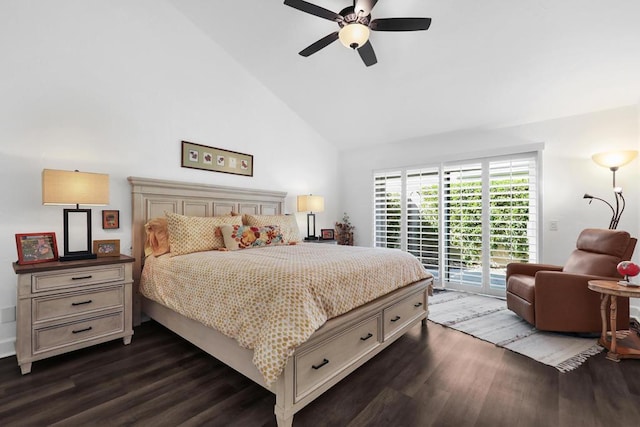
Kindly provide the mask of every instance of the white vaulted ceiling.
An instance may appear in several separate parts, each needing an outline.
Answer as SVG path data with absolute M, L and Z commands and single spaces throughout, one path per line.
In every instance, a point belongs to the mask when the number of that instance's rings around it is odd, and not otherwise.
M 634 104 L 640 102 L 640 0 L 533 0 L 380 0 L 372 12 L 372 18 L 401 17 L 431 17 L 432 23 L 429 31 L 409 32 L 372 32 L 370 39 L 379 63 L 367 69 L 356 53 L 336 42 L 307 58 L 298 55 L 299 51 L 338 28 L 336 23 L 285 6 L 281 0 L 170 0 L 174 6 L 321 135 L 341 149 L 391 142 L 460 129 L 481 129 L 532 122 Z M 349 0 L 312 0 L 315 4 L 336 12 L 351 4 Z

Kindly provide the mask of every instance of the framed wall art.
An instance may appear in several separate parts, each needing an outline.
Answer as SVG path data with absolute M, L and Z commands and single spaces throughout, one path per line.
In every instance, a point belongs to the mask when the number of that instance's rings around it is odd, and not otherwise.
M 251 155 L 198 144 L 186 141 L 182 141 L 181 162 L 181 167 L 233 174 L 248 176 L 253 176 L 253 156 Z
M 103 257 L 120 256 L 120 240 L 94 240 L 93 243 L 93 253 L 97 255 L 97 257 Z
M 44 232 L 42 233 L 28 233 L 15 235 L 18 255 L 18 264 L 29 264 L 54 261 L 58 261 L 58 253 L 55 233 L 51 232 Z
M 102 210 L 102 229 L 119 229 L 119 210 Z

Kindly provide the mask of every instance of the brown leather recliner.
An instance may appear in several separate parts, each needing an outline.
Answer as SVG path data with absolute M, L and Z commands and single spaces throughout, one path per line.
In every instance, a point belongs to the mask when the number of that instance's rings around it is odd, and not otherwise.
M 564 266 L 542 264 L 508 263 L 506 276 L 507 288 L 507 307 L 540 330 L 551 331 L 585 333 L 602 331 L 600 310 L 600 294 L 588 289 L 588 281 L 598 279 L 621 280 L 616 268 L 620 261 L 631 259 L 637 240 L 624 231 L 601 229 L 584 229 L 578 237 L 575 249 Z M 617 329 L 627 329 L 629 325 L 629 298 L 617 297 Z

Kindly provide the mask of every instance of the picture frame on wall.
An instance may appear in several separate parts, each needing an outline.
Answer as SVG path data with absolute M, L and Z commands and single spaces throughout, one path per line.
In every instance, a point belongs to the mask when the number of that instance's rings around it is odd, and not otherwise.
M 93 240 L 93 253 L 98 257 L 115 257 L 120 256 L 120 240 Z
M 188 168 L 240 175 L 252 177 L 254 164 L 253 155 L 207 146 L 186 141 L 182 141 L 181 160 L 181 167 Z
M 119 210 L 102 210 L 102 229 L 119 229 Z
M 321 229 L 321 240 L 334 240 L 335 238 L 334 230 L 332 229 Z
M 41 233 L 27 233 L 15 234 L 18 256 L 18 264 L 32 264 L 44 262 L 58 261 L 58 252 L 55 232 L 43 232 Z

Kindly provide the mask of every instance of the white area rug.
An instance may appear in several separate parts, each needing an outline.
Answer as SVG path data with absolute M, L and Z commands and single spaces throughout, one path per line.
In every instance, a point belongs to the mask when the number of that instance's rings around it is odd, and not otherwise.
M 501 299 L 452 291 L 442 291 L 429 298 L 429 320 L 434 322 L 466 333 L 475 337 L 524 355 L 544 364 L 555 367 L 562 372 L 567 372 L 578 367 L 590 356 L 597 354 L 604 349 L 597 344 L 597 338 L 585 338 L 564 334 L 539 331 L 506 308 L 506 301 Z

